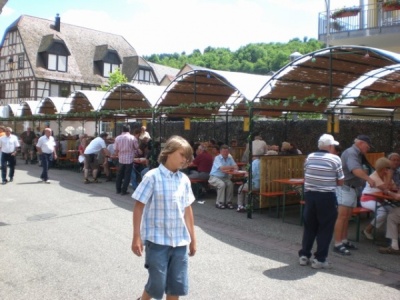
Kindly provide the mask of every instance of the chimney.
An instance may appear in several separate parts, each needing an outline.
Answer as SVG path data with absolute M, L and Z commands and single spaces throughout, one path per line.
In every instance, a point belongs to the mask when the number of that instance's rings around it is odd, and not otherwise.
M 57 14 L 55 18 L 55 20 L 54 29 L 59 32 L 60 32 L 60 17 L 58 13 Z

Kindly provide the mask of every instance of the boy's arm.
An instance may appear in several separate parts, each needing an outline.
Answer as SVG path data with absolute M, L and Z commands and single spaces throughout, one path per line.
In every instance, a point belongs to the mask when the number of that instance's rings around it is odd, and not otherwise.
M 144 206 L 144 204 L 140 202 L 135 200 L 133 211 L 133 236 L 131 248 L 134 254 L 138 256 L 142 256 L 143 249 L 143 245 L 140 234 L 140 228 L 141 222 Z
M 193 207 L 189 206 L 185 208 L 185 216 L 184 214 L 185 222 L 187 227 L 191 238 L 191 242 L 189 246 L 189 254 L 190 256 L 194 256 L 196 252 L 197 248 L 197 245 L 195 232 L 194 227 L 194 220 L 192 208 Z

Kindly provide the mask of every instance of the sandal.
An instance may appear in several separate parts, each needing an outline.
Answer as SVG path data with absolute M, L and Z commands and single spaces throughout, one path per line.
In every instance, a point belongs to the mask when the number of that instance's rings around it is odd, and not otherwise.
M 380 247 L 378 251 L 380 252 L 378 253 L 385 254 L 395 254 L 400 255 L 400 250 L 396 250 L 394 249 L 390 246 L 388 247 Z
M 346 249 L 351 250 L 358 250 L 358 247 L 356 246 L 352 243 L 348 241 L 346 243 L 342 243 L 342 244 Z
M 350 251 L 342 244 L 338 245 L 340 246 L 334 246 L 333 251 L 342 255 L 351 255 Z
M 216 206 L 216 208 L 221 209 L 225 209 L 225 205 L 221 204 L 222 203 L 217 203 Z
M 229 202 L 225 205 L 227 205 L 227 208 L 232 209 L 234 209 L 234 205 L 230 202 Z

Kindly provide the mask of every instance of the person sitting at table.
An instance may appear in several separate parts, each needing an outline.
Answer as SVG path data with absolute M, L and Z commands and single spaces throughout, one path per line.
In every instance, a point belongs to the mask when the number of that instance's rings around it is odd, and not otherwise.
M 361 200 L 361 206 L 372 211 L 376 211 L 376 215 L 374 219 L 367 226 L 362 232 L 367 239 L 373 240 L 374 236 L 373 236 L 372 232 L 374 228 L 380 228 L 384 223 L 386 219 L 388 214 L 392 208 L 390 205 L 385 205 L 384 201 L 379 199 L 371 194 L 381 192 L 387 192 L 390 190 L 397 189 L 393 181 L 390 174 L 391 170 L 391 161 L 385 157 L 381 157 L 376 161 L 375 166 L 375 171 L 369 177 L 374 180 L 376 185 L 375 187 L 371 187 L 367 181 L 366 185 L 362 191 Z
M 291 144 L 291 143 L 285 141 L 285 142 L 282 143 L 281 150 L 279 153 L 279 155 L 297 155 L 299 154 L 296 147 L 295 149 Z
M 254 140 L 252 142 L 252 152 L 255 153 L 261 153 L 261 151 L 264 155 L 268 150 L 268 146 L 266 142 L 263 139 L 259 132 L 256 132 L 252 135 L 254 136 Z M 247 143 L 246 146 L 245 150 L 242 156 L 242 162 L 243 162 L 247 163 L 249 158 L 249 151 L 250 151 L 249 147 L 249 143 Z
M 214 158 L 220 154 L 220 149 L 218 145 L 213 145 L 212 147 L 211 145 L 210 152 L 211 156 Z
M 198 146 L 197 144 L 197 149 L 195 150 L 196 156 L 194 160 L 192 162 L 193 165 L 197 167 L 197 169 L 194 169 L 190 170 L 188 177 L 194 179 L 199 179 L 206 180 L 208 181 L 210 173 L 213 163 L 213 159 L 214 159 L 212 155 L 206 151 L 205 147 L 199 144 Z
M 252 178 L 252 191 L 259 191 L 260 189 L 260 161 L 259 157 L 264 154 L 259 148 L 258 152 L 253 153 L 251 170 Z M 245 206 L 245 199 L 247 194 L 248 188 L 248 183 L 246 182 L 240 186 L 238 190 L 237 205 L 237 212 L 244 212 L 246 211 Z
M 395 254 L 400 255 L 399 242 L 399 237 L 400 215 L 400 207 L 394 207 L 388 215 L 387 220 L 386 234 L 386 238 L 390 239 L 390 245 L 387 247 L 380 247 L 378 251 L 382 254 Z M 400 194 L 394 192 L 388 191 L 388 195 L 397 200 L 400 200 Z
M 391 162 L 392 172 L 392 178 L 397 187 L 398 191 L 400 188 L 400 154 L 395 152 L 388 154 L 388 158 Z
M 227 206 L 227 207 L 232 209 L 234 208 L 232 203 L 233 195 L 233 183 L 230 178 L 230 175 L 226 172 L 238 170 L 238 167 L 232 157 L 229 153 L 229 145 L 222 145 L 220 149 L 220 154 L 214 158 L 214 160 L 209 179 L 209 184 L 217 188 L 216 208 L 223 209 Z

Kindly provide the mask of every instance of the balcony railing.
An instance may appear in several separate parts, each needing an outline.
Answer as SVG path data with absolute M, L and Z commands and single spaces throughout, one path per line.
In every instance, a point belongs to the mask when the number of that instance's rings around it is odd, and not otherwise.
M 400 10 L 394 9 L 396 10 L 387 11 L 381 2 L 376 5 L 367 5 L 360 7 L 360 10 L 358 14 L 354 16 L 346 16 L 333 18 L 334 14 L 341 10 L 332 10 L 327 18 L 326 12 L 319 13 L 319 25 L 318 32 L 319 36 L 327 34 L 328 30 L 330 34 L 353 31 L 371 29 L 392 26 L 400 26 Z

